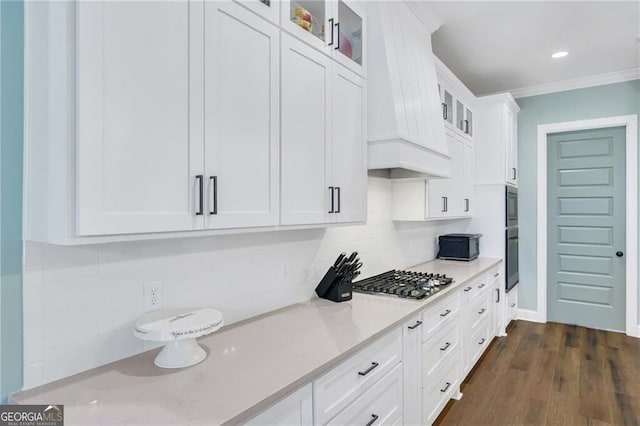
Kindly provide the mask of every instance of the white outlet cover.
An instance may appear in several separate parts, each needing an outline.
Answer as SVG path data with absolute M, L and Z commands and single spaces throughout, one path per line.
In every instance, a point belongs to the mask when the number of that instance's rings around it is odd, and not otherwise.
M 144 283 L 143 288 L 144 312 L 148 312 L 158 310 L 162 308 L 162 283 L 159 281 L 150 282 Z

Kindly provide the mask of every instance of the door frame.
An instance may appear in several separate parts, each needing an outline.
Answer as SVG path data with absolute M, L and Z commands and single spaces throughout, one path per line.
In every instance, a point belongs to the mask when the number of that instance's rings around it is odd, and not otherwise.
M 547 135 L 555 133 L 616 127 L 625 127 L 626 133 L 626 232 L 627 236 L 625 249 L 626 255 L 626 310 L 625 331 L 628 336 L 640 337 L 640 321 L 638 310 L 638 149 L 638 115 L 627 115 L 585 120 L 537 125 L 537 283 L 537 320 L 541 322 L 547 321 L 547 176 Z

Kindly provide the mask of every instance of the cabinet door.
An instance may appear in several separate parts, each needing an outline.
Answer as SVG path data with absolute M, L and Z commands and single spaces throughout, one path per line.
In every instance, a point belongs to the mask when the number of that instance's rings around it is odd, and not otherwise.
M 281 188 L 282 212 L 281 223 L 285 225 L 304 224 L 315 224 L 327 222 L 330 216 L 331 193 L 327 175 L 330 170 L 329 153 L 330 146 L 329 142 L 331 123 L 330 99 L 332 76 L 331 59 L 288 34 L 282 33 L 282 91 Z
M 453 97 L 451 93 L 447 88 L 442 88 L 442 98 L 443 118 L 446 122 L 452 125 L 453 123 L 454 110 L 453 109 Z
M 447 131 L 445 134 L 448 148 L 452 158 L 452 178 L 430 179 L 427 182 L 427 198 L 428 202 L 427 211 L 429 218 L 436 218 L 452 216 L 452 209 L 455 210 L 455 199 L 452 198 L 453 192 L 453 187 L 455 184 L 455 165 L 454 154 L 456 143 L 456 138 L 452 132 Z
M 188 1 L 105 2 L 78 2 L 77 14 L 77 235 L 99 235 L 189 230 L 203 227 L 202 217 L 195 215 L 198 202 L 196 175 L 202 174 L 202 141 L 190 136 L 190 52 L 189 36 L 190 32 L 190 9 Z
M 282 0 L 281 5 L 281 18 L 282 28 L 325 54 L 331 55 L 332 50 L 336 45 L 335 35 L 332 30 L 335 19 L 333 16 L 334 0 Z
M 419 424 L 422 417 L 421 409 L 422 385 L 422 345 L 421 338 L 422 328 L 421 315 L 417 315 L 403 325 L 403 356 L 402 360 L 403 372 L 403 386 L 404 390 L 403 405 L 403 416 L 407 425 L 415 425 Z
M 333 54 L 335 60 L 357 73 L 366 77 L 364 64 L 367 49 L 366 42 L 367 29 L 366 24 L 366 15 L 362 7 L 354 1 L 344 0 L 338 0 L 335 7 L 333 35 L 334 39 Z
M 463 213 L 466 215 L 471 215 L 474 189 L 475 184 L 474 154 L 474 148 L 472 143 L 468 142 L 463 142 L 463 148 L 464 152 L 463 157 L 463 177 L 464 175 L 463 184 Z
M 245 424 L 248 426 L 279 425 L 286 426 L 310 426 L 313 424 L 312 401 L 312 385 L 308 384 L 277 403 Z
M 463 216 L 466 205 L 464 200 L 465 196 L 465 192 L 462 187 L 464 180 L 464 140 L 460 137 L 449 132 L 446 132 L 446 136 L 448 148 L 451 158 L 452 174 L 451 178 L 439 179 L 430 179 L 428 182 L 428 191 L 429 205 L 428 207 L 429 217 L 435 218 L 442 217 L 452 217 Z
M 366 117 L 365 80 L 354 73 L 334 63 L 333 69 L 332 92 L 332 142 L 331 146 L 332 174 L 330 181 L 335 188 L 335 212 L 334 217 L 337 222 L 360 222 L 366 220 L 367 176 L 366 137 Z
M 279 101 L 279 29 L 233 2 L 204 2 L 205 21 L 204 78 L 205 186 L 208 200 L 205 213 L 208 228 L 233 228 L 276 225 L 278 221 Z
M 233 0 L 235 1 L 266 19 L 270 21 L 276 25 L 279 25 L 280 19 L 280 0 Z
M 515 162 L 517 155 L 515 151 L 514 135 L 515 119 L 515 115 L 508 107 L 504 106 L 504 133 L 506 153 L 506 171 L 505 169 L 506 182 L 515 185 L 517 177 L 517 170 Z

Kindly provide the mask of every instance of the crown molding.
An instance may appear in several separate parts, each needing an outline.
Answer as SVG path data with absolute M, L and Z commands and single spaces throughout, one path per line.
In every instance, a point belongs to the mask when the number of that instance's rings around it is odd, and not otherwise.
M 426 2 L 415 2 L 417 1 L 404 0 L 404 2 L 408 7 L 417 17 L 422 23 L 426 27 L 430 34 L 432 34 L 441 27 L 443 23 L 442 19 L 438 16 Z
M 543 84 L 525 87 L 508 91 L 517 99 L 525 97 L 534 96 L 591 87 L 640 79 L 640 67 L 628 70 L 602 74 L 557 82 Z

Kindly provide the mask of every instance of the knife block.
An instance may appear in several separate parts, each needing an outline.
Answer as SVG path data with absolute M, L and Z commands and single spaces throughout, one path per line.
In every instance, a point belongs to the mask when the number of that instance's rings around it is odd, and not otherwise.
M 327 271 L 315 290 L 318 297 L 338 302 L 347 301 L 352 299 L 352 280 L 353 274 L 350 274 L 338 276 L 335 267 L 331 266 Z

